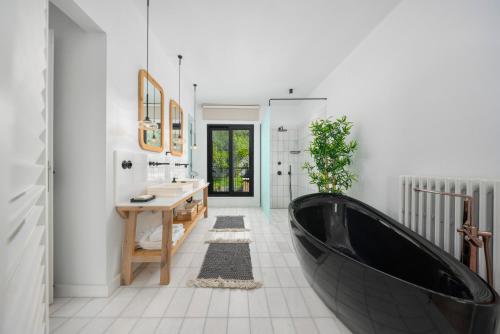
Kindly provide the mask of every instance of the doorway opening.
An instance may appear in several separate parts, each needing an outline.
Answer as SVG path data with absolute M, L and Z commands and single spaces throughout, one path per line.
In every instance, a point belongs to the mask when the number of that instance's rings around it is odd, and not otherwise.
M 207 160 L 208 182 L 210 182 L 209 191 L 209 196 L 250 197 L 254 194 L 254 125 L 221 125 L 208 125 L 207 129 L 208 137 Z

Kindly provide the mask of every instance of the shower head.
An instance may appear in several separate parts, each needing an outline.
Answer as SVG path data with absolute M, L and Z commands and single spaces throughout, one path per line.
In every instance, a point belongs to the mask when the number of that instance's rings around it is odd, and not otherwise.
M 282 126 L 281 125 L 278 129 L 278 132 L 286 132 L 289 130 L 286 129 Z

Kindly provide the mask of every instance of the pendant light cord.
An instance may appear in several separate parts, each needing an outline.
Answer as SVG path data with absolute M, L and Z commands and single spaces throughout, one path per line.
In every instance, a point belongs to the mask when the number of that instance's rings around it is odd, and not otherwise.
M 194 117 L 193 142 L 194 142 L 193 145 L 195 147 L 197 146 L 196 135 L 196 120 L 197 114 L 196 116 L 197 106 L 197 84 L 195 83 L 193 84 L 194 92 L 194 104 L 193 108 L 194 112 Z
M 146 120 L 149 121 L 149 0 L 145 0 L 147 1 L 147 33 L 146 44 L 147 42 L 146 51 L 146 83 L 147 87 L 146 92 Z
M 178 92 L 178 98 L 179 108 L 181 108 L 181 67 L 182 55 L 178 55 L 178 61 L 179 59 L 178 66 L 179 64 L 178 73 L 178 85 L 179 83 Z

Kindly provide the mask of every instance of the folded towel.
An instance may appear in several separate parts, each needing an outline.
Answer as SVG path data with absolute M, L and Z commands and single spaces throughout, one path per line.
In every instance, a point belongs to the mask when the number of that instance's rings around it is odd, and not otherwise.
M 162 225 L 158 225 L 153 231 L 150 231 L 149 235 L 146 231 L 145 235 L 149 242 L 150 241 L 161 241 L 162 237 Z
M 158 225 L 154 230 L 150 232 L 148 237 L 149 241 L 161 241 L 162 239 L 162 225 Z M 175 231 L 181 231 L 183 234 L 184 232 L 184 225 L 182 224 L 173 224 L 173 233 L 177 232 Z M 146 237 L 148 234 L 148 232 L 146 232 L 145 235 Z
M 162 233 L 162 224 L 153 229 L 145 232 L 138 242 L 138 244 L 141 248 L 150 250 L 161 249 Z M 173 224 L 172 243 L 174 246 L 178 240 L 182 237 L 185 231 L 183 224 Z

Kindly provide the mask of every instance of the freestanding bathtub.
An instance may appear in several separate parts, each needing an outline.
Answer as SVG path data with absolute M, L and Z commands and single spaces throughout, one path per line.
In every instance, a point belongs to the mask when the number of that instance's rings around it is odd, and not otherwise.
M 305 275 L 312 287 L 321 298 L 353 333 L 371 334 L 402 333 L 439 333 L 448 334 L 457 333 L 480 334 L 500 333 L 499 324 L 499 296 L 486 282 L 454 258 L 415 233 L 377 210 L 359 201 L 343 195 L 323 194 L 313 194 L 296 198 L 289 206 L 289 215 L 293 242 Z

